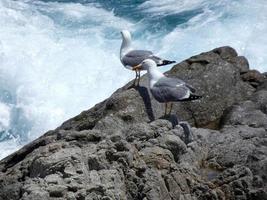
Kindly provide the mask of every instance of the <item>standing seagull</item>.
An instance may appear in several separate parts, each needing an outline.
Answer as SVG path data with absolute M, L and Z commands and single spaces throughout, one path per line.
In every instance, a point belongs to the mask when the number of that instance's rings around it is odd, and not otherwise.
M 158 66 L 169 65 L 167 64 L 175 63 L 175 61 L 171 61 L 162 59 L 154 55 L 151 51 L 143 50 L 133 50 L 131 46 L 131 35 L 129 31 L 127 30 L 123 30 L 122 32 L 121 30 L 122 38 L 122 42 L 120 52 L 120 59 L 123 65 L 128 69 L 133 70 L 133 66 L 134 67 L 140 64 L 144 60 L 149 58 L 153 60 L 156 64 Z M 140 70 L 136 69 L 135 72 L 136 72 L 136 76 L 134 81 L 134 85 L 137 78 L 138 80 L 137 85 L 139 85 L 140 75 Z
M 169 104 L 170 102 L 170 110 L 168 114 L 170 114 L 172 109 L 173 102 L 180 101 L 188 101 L 195 100 L 200 98 L 202 97 L 193 93 L 196 91 L 192 86 L 177 78 L 169 78 L 164 75 L 157 67 L 157 65 L 154 61 L 150 59 L 146 59 L 140 64 L 134 67 L 133 70 L 139 69 L 140 70 L 146 70 L 148 71 L 149 83 L 150 90 L 152 94 L 157 101 L 161 103 L 165 103 L 165 117 L 167 113 L 168 102 Z

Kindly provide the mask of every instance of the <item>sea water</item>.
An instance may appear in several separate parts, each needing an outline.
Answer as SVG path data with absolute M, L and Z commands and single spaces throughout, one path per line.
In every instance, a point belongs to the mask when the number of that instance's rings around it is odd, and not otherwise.
M 120 30 L 127 29 L 133 33 L 134 47 L 148 49 L 165 58 L 180 61 L 195 54 L 221 46 L 229 45 L 235 48 L 239 54 L 246 56 L 249 60 L 251 68 L 255 68 L 262 72 L 267 71 L 267 4 L 266 0 L 179 0 L 138 0 L 134 1 L 126 0 L 62 0 L 58 1 L 18 0 L 0 0 L 0 159 L 8 155 L 45 132 L 58 126 L 65 120 L 78 114 L 111 95 L 113 91 L 134 78 L 134 74 L 122 67 L 119 59 L 120 39 Z M 166 66 L 161 69 L 167 71 L 170 67 Z

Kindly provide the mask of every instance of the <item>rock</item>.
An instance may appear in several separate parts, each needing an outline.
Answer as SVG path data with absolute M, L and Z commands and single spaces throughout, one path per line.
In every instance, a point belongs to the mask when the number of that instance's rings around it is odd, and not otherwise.
M 247 59 L 243 56 L 238 56 L 234 57 L 233 56 L 230 60 L 229 58 L 229 63 L 230 61 L 233 65 L 234 66 L 238 68 L 240 72 L 240 74 L 243 74 L 249 71 L 249 64 Z
M 267 128 L 267 124 L 266 123 L 267 119 L 267 115 L 263 113 L 260 109 L 254 102 L 250 101 L 245 101 L 240 104 L 232 106 L 233 107 L 229 108 L 230 111 L 225 115 L 223 123 L 225 125 L 247 125 L 253 127 L 263 127 Z
M 249 82 L 252 86 L 256 87 L 258 86 L 265 81 L 265 76 L 258 71 L 256 70 L 250 70 L 245 73 L 241 75 L 242 79 L 245 81 Z
M 48 192 L 46 191 L 44 191 L 40 190 L 42 191 L 36 190 L 35 189 L 32 193 L 28 194 L 23 194 L 21 199 L 24 200 L 29 200 L 44 199 L 49 199 L 50 197 Z
M 265 90 L 259 90 L 258 92 L 254 93 L 253 97 L 251 98 L 254 103 L 256 104 L 257 108 L 263 112 L 263 113 L 267 114 L 267 89 Z
M 240 74 L 240 69 L 227 60 L 236 58 L 237 55 L 233 49 L 229 47 L 224 47 L 192 57 L 174 66 L 170 71 L 166 73 L 169 76 L 177 77 L 186 81 L 195 87 L 200 95 L 204 96 L 201 100 L 190 102 L 176 103 L 173 108 L 173 113 L 180 117 L 178 120 L 187 121 L 193 126 L 217 129 L 224 110 L 235 103 L 247 98 L 256 90 L 248 83 L 243 81 Z M 113 131 L 123 130 L 124 124 L 132 124 L 145 121 L 150 122 L 163 116 L 164 110 L 164 106 L 153 99 L 148 88 L 148 83 L 147 76 L 143 76 L 140 81 L 141 87 L 128 89 L 131 83 L 118 90 L 107 100 L 98 104 L 93 108 L 80 114 L 80 115 L 69 120 L 62 125 L 62 129 L 68 130 L 70 129 L 80 131 L 84 129 L 93 129 Z M 241 67 L 243 61 L 236 61 Z M 205 104 L 203 102 L 205 98 Z
M 47 189 L 48 193 L 49 191 L 49 196 L 52 197 L 63 197 L 63 194 L 66 193 L 67 189 L 67 187 L 63 185 L 54 185 L 52 186 L 48 186 Z
M 55 174 L 50 175 L 46 176 L 44 180 L 49 184 L 57 184 L 62 183 L 62 179 L 59 175 Z
M 131 88 L 130 83 L 116 91 L 111 97 L 92 108 L 65 122 L 58 128 L 45 134 L 13 154 L 0 161 L 0 200 L 35 199 L 51 200 L 56 199 L 81 200 L 98 199 L 104 200 L 115 199 L 142 200 L 177 199 L 191 200 L 208 199 L 267 199 L 267 154 L 267 80 L 259 73 L 249 69 L 247 60 L 230 47 L 222 47 L 192 57 L 174 66 L 171 70 L 167 72 L 168 76 L 179 77 L 193 85 L 203 97 L 200 101 L 176 103 L 173 109 L 173 114 L 163 118 L 164 106 L 155 101 L 147 88 L 147 76 L 142 76 L 140 88 Z
M 168 71 L 169 76 L 174 76 L 187 81 L 196 88 L 199 94 L 203 96 L 202 100 L 180 104 L 175 104 L 174 109 L 180 120 L 187 121 L 192 125 L 198 127 L 203 127 L 217 129 L 224 110 L 235 103 L 247 98 L 256 90 L 251 85 L 243 81 L 240 76 L 240 70 L 227 60 L 230 58 L 232 59 L 236 57 L 236 53 L 231 48 L 223 47 L 225 48 L 215 50 L 195 56 L 173 67 L 169 73 Z M 222 53 L 223 57 L 219 57 Z M 230 51 L 227 53 L 227 48 Z M 205 98 L 205 104 L 203 102 Z
M 224 46 L 224 47 L 217 48 L 212 51 L 220 55 L 220 57 L 224 59 L 228 59 L 233 58 L 238 56 L 237 52 L 235 51 L 236 50 L 228 46 Z
M 159 142 L 160 146 L 171 151 L 176 162 L 177 160 L 178 162 L 180 155 L 185 153 L 186 151 L 186 146 L 185 144 L 179 137 L 172 134 L 165 134 L 160 138 Z

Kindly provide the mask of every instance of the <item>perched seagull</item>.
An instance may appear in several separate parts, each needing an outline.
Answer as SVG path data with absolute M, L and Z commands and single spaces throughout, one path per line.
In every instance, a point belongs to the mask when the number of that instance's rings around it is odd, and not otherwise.
M 154 55 L 153 52 L 145 50 L 133 50 L 133 48 L 131 46 L 131 35 L 129 31 L 127 30 L 123 30 L 122 32 L 121 30 L 122 38 L 122 42 L 120 52 L 120 59 L 125 68 L 132 70 L 133 68 L 134 67 L 138 65 L 143 61 L 148 58 L 153 60 L 156 64 L 158 66 L 169 65 L 167 64 L 175 63 L 175 61 L 173 61 L 165 60 Z M 137 85 L 139 85 L 140 74 L 140 70 L 135 70 L 136 72 L 136 76 L 134 82 L 135 85 L 136 78 L 138 81 Z
M 157 101 L 161 103 L 165 103 L 165 117 L 167 113 L 168 102 L 169 104 L 170 102 L 170 110 L 168 114 L 170 114 L 172 109 L 173 102 L 180 101 L 189 101 L 198 99 L 202 97 L 193 93 L 196 91 L 192 86 L 177 78 L 169 78 L 165 76 L 162 72 L 161 73 L 157 67 L 157 66 L 156 62 L 151 59 L 146 59 L 140 64 L 134 67 L 133 70 L 146 70 L 148 71 L 149 83 L 150 90 L 152 94 Z

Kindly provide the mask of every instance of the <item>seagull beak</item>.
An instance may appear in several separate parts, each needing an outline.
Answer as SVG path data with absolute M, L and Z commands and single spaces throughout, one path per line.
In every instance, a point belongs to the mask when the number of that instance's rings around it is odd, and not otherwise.
M 137 65 L 133 67 L 132 66 L 132 70 L 141 70 L 142 68 L 142 64 L 138 64 L 140 65 Z

